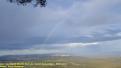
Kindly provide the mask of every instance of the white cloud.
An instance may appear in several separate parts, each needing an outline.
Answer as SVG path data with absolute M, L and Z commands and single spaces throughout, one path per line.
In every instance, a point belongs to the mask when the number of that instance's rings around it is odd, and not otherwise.
M 55 53 L 60 53 L 60 51 L 58 50 L 54 50 L 40 49 L 23 49 L 19 50 L 1 50 L 0 52 L 0 56 L 7 55 L 22 55 L 35 54 L 42 54 Z
M 94 45 L 98 45 L 98 42 L 95 42 L 91 43 L 71 43 L 63 44 L 62 46 L 69 48 L 73 48 L 84 47 Z
M 121 52 L 121 41 L 120 43 L 121 39 L 117 39 L 119 40 L 106 41 L 100 42 L 101 48 L 103 52 L 117 52 Z M 119 53 L 119 54 L 120 54 L 121 53 Z
M 121 32 L 117 33 L 116 35 L 121 37 Z
M 66 43 L 66 44 L 52 44 L 50 45 L 48 44 L 48 46 L 52 46 L 53 48 L 55 48 L 55 49 L 47 49 L 46 48 L 45 49 L 40 47 L 41 45 L 35 45 L 36 46 L 30 49 L 19 49 L 19 50 L 0 50 L 0 56 L 2 56 L 2 55 L 27 55 L 27 54 L 48 54 L 48 53 L 63 53 L 66 49 L 71 49 L 71 48 L 81 48 L 81 47 L 92 46 L 92 45 L 98 45 L 98 43 L 97 42 L 94 42 L 94 43 Z M 56 49 L 57 48 L 57 49 Z M 67 53 L 68 53 L 68 52 Z

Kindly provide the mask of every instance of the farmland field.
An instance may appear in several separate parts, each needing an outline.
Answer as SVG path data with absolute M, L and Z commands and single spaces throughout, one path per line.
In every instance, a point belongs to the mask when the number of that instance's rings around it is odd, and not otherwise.
M 92 58 L 76 57 L 58 57 L 60 56 L 56 57 L 58 56 L 54 57 L 50 59 L 48 58 L 49 59 L 40 60 L 22 61 L 1 61 L 0 64 L 0 68 L 121 68 L 121 59 L 120 57 L 116 58 L 118 57 L 106 58 Z

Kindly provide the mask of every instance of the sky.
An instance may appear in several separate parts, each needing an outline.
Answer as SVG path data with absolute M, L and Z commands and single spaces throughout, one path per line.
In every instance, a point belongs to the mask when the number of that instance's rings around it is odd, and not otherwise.
M 24 6 L 20 5 L 19 6 L 14 3 L 10 3 L 5 0 L 0 0 L 0 56 L 5 55 L 15 55 L 32 54 L 36 54 L 57 53 L 63 53 L 82 56 L 83 55 L 96 55 L 103 54 L 101 55 L 114 54 L 121 54 L 121 4 L 121 0 L 65 0 L 47 0 L 48 3 L 46 7 L 42 8 L 38 7 L 34 7 L 31 5 Z

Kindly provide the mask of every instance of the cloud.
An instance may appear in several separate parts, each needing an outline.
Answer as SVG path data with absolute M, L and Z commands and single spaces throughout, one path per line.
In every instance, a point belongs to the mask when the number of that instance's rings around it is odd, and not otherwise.
M 23 49 L 19 50 L 4 50 L 0 51 L 0 56 L 7 55 L 23 55 L 36 54 L 42 54 L 55 53 L 60 53 L 60 51 L 58 50 L 52 50 L 38 49 Z
M 62 46 L 69 48 L 73 48 L 84 47 L 94 45 L 98 45 L 98 43 L 96 42 L 92 42 L 94 43 L 69 43 L 61 45 Z
M 48 6 L 45 8 L 33 8 L 29 6 L 25 7 L 21 6 L 17 6 L 13 4 L 9 4 L 4 1 L 1 1 L 0 8 L 1 10 L 0 15 L 0 50 L 20 50 L 27 49 L 35 47 L 35 48 L 39 47 L 42 49 L 57 49 L 67 47 L 81 47 L 91 45 L 100 45 L 96 43 L 98 43 L 108 41 L 106 42 L 111 41 L 120 40 L 121 38 L 121 27 L 120 29 L 121 23 L 121 19 L 120 7 L 121 1 L 119 0 L 74 0 L 70 0 L 64 1 L 66 0 L 60 0 L 56 1 L 54 0 L 54 2 L 50 2 L 49 0 Z
M 21 55 L 34 54 L 42 54 L 55 53 L 65 53 L 70 54 L 67 52 L 65 52 L 65 50 L 70 49 L 76 48 L 80 48 L 88 46 L 96 45 L 99 43 L 96 42 L 94 43 L 73 43 L 59 44 L 47 44 L 43 46 L 41 45 L 43 44 L 38 45 L 34 45 L 33 47 L 26 49 L 20 49 L 8 50 L 10 49 L 6 50 L 1 50 L 0 52 L 0 56 L 7 55 Z

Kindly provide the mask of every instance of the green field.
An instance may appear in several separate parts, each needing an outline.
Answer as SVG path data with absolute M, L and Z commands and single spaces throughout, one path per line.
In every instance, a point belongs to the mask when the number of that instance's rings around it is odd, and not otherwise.
M 50 59 L 44 60 L 29 61 L 6 61 L 2 62 L 2 60 L 0 65 L 1 66 L 0 68 L 121 68 L 121 58 L 114 58 L 116 57 L 110 58 L 89 58 L 75 57 L 58 57 L 60 58 L 55 58 L 48 60 Z

